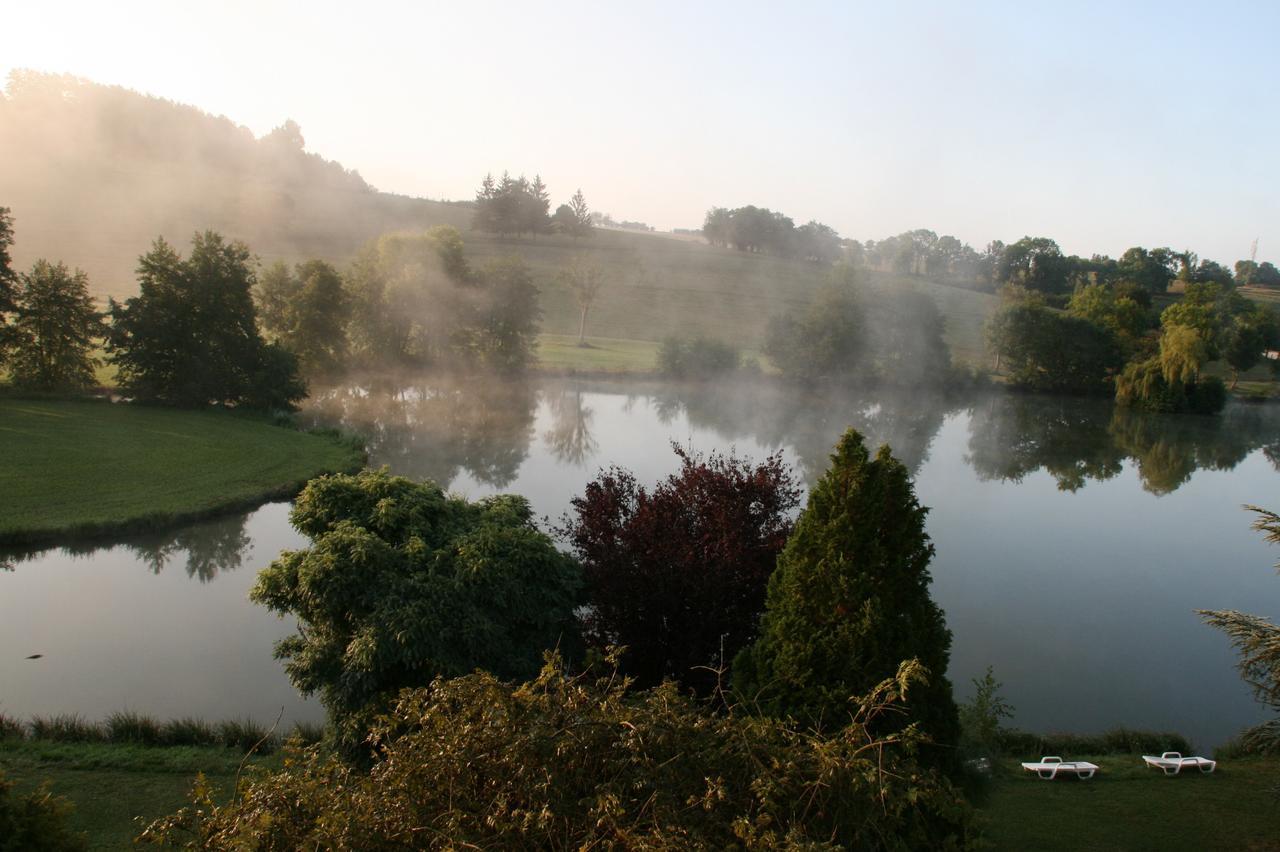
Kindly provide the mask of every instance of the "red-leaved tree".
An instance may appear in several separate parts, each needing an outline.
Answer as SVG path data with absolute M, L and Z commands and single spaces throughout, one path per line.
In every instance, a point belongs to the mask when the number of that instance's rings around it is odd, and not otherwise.
M 593 646 L 626 645 L 621 668 L 642 686 L 652 686 L 669 677 L 706 696 L 718 685 L 715 670 L 728 664 L 740 648 L 755 638 L 768 579 L 791 530 L 800 492 L 792 472 L 777 453 L 755 466 L 731 453 L 702 456 L 673 444 L 682 468 L 650 490 L 638 484 L 632 472 L 614 466 L 602 472 L 573 503 L 557 532 L 570 544 L 583 565 L 589 603 L 583 619 L 585 638 Z

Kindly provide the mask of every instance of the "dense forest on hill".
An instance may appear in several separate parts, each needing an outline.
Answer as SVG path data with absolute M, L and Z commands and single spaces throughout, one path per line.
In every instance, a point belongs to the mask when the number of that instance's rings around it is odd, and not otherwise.
M 263 261 L 316 257 L 345 262 L 369 239 L 387 231 L 449 223 L 466 226 L 470 208 L 378 192 L 355 171 L 305 150 L 301 128 L 290 120 L 260 138 L 229 119 L 174 102 L 65 75 L 22 71 L 13 73 L 0 100 L 0 200 L 14 212 L 19 236 L 14 248 L 15 266 L 23 269 L 40 257 L 61 258 L 84 269 L 96 294 L 132 295 L 136 260 L 159 234 L 181 243 L 197 230 L 212 229 L 249 243 Z

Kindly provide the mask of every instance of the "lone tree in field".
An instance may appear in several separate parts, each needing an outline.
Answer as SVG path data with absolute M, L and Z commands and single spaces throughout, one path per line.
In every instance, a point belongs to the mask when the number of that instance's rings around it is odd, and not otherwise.
M 18 295 L 16 317 L 12 331 L 13 353 L 10 371 L 14 385 L 41 390 L 80 389 L 94 384 L 96 360 L 92 354 L 97 341 L 105 335 L 106 329 L 89 293 L 87 275 L 78 269 L 72 274 L 63 263 L 53 264 L 41 260 L 36 262 L 31 272 L 21 276 L 22 287 Z
M 928 565 L 935 551 L 923 527 L 927 510 L 918 504 L 907 469 L 884 447 L 871 459 L 860 434 L 851 428 L 837 443 L 830 468 L 817 483 L 770 580 L 760 638 L 738 655 L 733 664 L 733 687 L 739 698 L 769 716 L 789 717 L 827 729 L 846 725 L 855 709 L 848 700 L 894 674 L 904 660 L 917 659 L 927 671 L 928 682 L 909 691 L 905 721 L 917 722 L 936 743 L 954 746 L 958 737 L 958 714 L 946 674 L 951 638 L 943 613 L 930 597 Z
M 567 266 L 562 269 L 559 277 L 572 295 L 580 311 L 579 339 L 578 346 L 586 346 L 585 329 L 589 311 L 604 282 L 604 275 L 602 270 L 588 262 L 584 255 L 575 255 Z
M 583 564 L 589 609 L 585 618 L 586 639 L 602 650 L 611 645 L 627 646 L 621 668 L 644 686 L 653 686 L 670 677 L 706 696 L 718 686 L 715 669 L 722 668 L 757 632 L 767 581 L 791 530 L 791 515 L 800 495 L 792 474 L 777 454 L 754 466 L 732 455 L 697 456 L 675 446 L 682 468 L 650 490 L 639 485 L 632 473 L 615 467 L 603 472 L 576 498 L 559 532 Z
M 1209 624 L 1225 632 L 1230 638 L 1240 655 L 1238 667 L 1244 680 L 1253 688 L 1256 698 L 1270 708 L 1276 717 L 1243 732 L 1242 740 L 1247 749 L 1259 752 L 1280 752 L 1280 627 L 1268 619 L 1231 610 L 1224 611 L 1202 610 L 1198 611 Z M 1255 506 L 1245 506 L 1258 515 L 1252 528 L 1263 532 L 1268 543 L 1280 544 L 1280 515 Z

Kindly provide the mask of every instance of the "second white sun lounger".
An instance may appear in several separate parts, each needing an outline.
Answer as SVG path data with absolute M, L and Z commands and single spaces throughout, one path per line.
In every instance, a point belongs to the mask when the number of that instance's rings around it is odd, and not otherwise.
M 1038 762 L 1023 762 L 1021 765 L 1024 770 L 1035 772 L 1042 780 L 1053 780 L 1059 773 L 1071 773 L 1082 779 L 1092 778 L 1099 768 L 1097 765 L 1083 761 L 1064 762 L 1060 756 L 1045 756 Z
M 1216 767 L 1216 761 L 1197 756 L 1185 757 L 1178 752 L 1165 752 L 1160 756 L 1143 755 L 1143 760 L 1149 767 L 1161 769 L 1167 775 L 1178 775 L 1183 768 L 1197 768 L 1204 774 L 1212 773 Z

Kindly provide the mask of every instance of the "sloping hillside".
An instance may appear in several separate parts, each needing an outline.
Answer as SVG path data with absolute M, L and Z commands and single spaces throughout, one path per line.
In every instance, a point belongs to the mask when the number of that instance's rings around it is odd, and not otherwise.
M 318 257 L 343 266 L 365 241 L 381 233 L 449 224 L 461 229 L 474 263 L 509 254 L 521 255 L 533 268 L 543 297 L 545 331 L 563 334 L 577 333 L 578 311 L 556 275 L 579 252 L 606 271 L 606 282 L 589 317 L 589 335 L 652 341 L 674 333 L 704 334 L 758 347 L 770 317 L 809 299 L 827 273 L 822 265 L 714 247 L 675 235 L 603 230 L 581 240 L 556 236 L 503 239 L 469 230 L 473 205 L 416 199 L 375 191 L 354 171 L 305 150 L 300 129 L 290 122 L 259 139 L 227 118 L 212 116 L 192 107 L 70 77 L 23 72 L 12 77 L 0 105 L 0 205 L 12 208 L 16 224 L 15 263 L 23 269 L 40 256 L 83 267 L 97 295 L 132 296 L 136 260 L 160 234 L 183 250 L 192 232 L 210 228 L 246 242 L 263 262 Z M 981 325 L 993 301 L 988 295 L 871 272 L 864 277 L 868 288 L 915 286 L 931 292 L 948 316 L 948 336 L 957 356 L 974 362 L 981 357 Z

